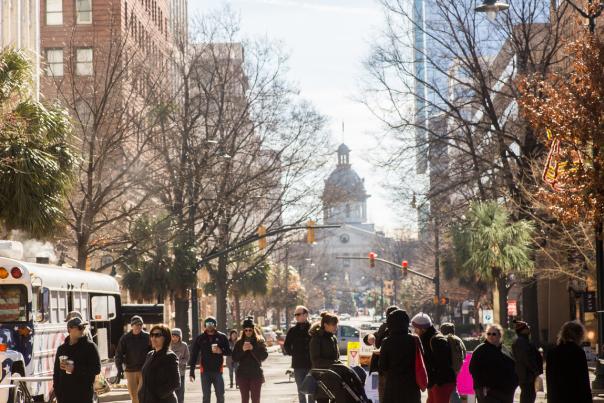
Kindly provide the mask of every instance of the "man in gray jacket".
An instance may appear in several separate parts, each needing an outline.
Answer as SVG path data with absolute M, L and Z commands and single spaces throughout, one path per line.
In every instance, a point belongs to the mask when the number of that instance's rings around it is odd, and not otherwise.
M 151 350 L 151 346 L 149 333 L 143 330 L 143 319 L 136 315 L 131 318 L 131 330 L 120 338 L 116 351 L 115 361 L 118 372 L 118 378 L 122 378 L 125 372 L 129 393 L 131 397 L 132 403 L 139 403 L 138 394 L 142 381 L 142 368 L 148 352 Z
M 185 385 L 185 379 L 186 367 L 189 360 L 189 350 L 187 344 L 182 342 L 182 332 L 180 328 L 173 328 L 171 331 L 171 343 L 170 347 L 173 352 L 177 355 L 179 362 L 179 372 L 181 379 L 181 387 L 175 391 L 178 399 L 178 403 L 184 403 Z

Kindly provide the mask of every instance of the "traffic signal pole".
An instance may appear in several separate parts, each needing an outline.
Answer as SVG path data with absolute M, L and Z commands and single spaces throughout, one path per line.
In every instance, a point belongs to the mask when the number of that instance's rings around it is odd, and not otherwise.
M 406 270 L 410 273 L 435 283 L 436 278 L 417 271 L 412 269 L 407 268 Z M 386 260 L 381 258 L 376 257 L 372 260 L 383 263 L 387 265 L 393 266 L 397 268 L 401 268 L 401 265 L 391 261 Z M 370 260 L 373 258 L 367 257 L 345 256 L 336 256 L 336 259 Z

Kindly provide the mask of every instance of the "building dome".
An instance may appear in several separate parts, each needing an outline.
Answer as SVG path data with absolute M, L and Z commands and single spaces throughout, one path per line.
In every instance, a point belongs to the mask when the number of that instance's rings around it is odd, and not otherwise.
M 341 144 L 337 149 L 338 163 L 335 169 L 330 175 L 326 181 L 323 193 L 323 199 L 326 222 L 364 222 L 366 219 L 366 201 L 369 196 L 366 192 L 363 179 L 352 169 L 349 158 L 350 150 L 345 144 Z

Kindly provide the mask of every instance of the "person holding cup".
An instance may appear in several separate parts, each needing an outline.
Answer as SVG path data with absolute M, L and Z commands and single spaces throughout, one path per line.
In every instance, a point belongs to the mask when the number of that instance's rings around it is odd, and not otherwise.
M 81 316 L 75 316 L 67 322 L 68 335 L 63 344 L 58 347 L 55 358 L 53 377 L 53 385 L 54 393 L 58 403 L 93 403 L 95 376 L 99 374 L 101 369 L 99 353 L 95 344 L 89 340 L 85 333 L 87 322 L 83 320 Z
M 203 399 L 202 403 L 210 403 L 212 384 L 214 387 L 217 403 L 224 403 L 224 396 L 225 392 L 224 381 L 222 375 L 223 370 L 224 356 L 232 355 L 227 336 L 223 333 L 217 330 L 217 322 L 214 317 L 210 316 L 204 320 L 204 332 L 197 337 L 193 344 L 189 362 L 190 368 L 190 380 L 192 383 L 195 379 L 195 369 L 200 355 L 200 369 Z
M 241 334 L 234 347 L 232 355 L 233 361 L 239 363 L 236 374 L 242 400 L 242 403 L 248 403 L 251 397 L 252 403 L 260 403 L 261 388 L 264 381 L 262 366 L 262 361 L 266 360 L 268 354 L 264 338 L 258 331 L 251 316 L 243 321 Z

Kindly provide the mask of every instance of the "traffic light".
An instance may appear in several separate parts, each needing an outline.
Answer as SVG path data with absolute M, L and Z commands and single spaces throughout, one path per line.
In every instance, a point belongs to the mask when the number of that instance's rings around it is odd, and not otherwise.
M 441 302 L 440 300 L 441 305 L 447 305 L 449 303 L 449 299 L 445 297 L 441 297 Z
M 433 303 L 436 305 L 438 305 L 439 301 L 438 295 L 437 297 L 436 294 L 433 298 Z
M 401 265 L 402 267 L 403 272 L 403 276 L 405 279 L 408 275 L 408 261 L 404 260 L 403 260 Z
M 375 267 L 375 259 L 377 258 L 377 254 L 374 252 L 369 252 L 368 257 L 369 257 L 370 267 L 373 268 Z
M 316 223 L 315 221 L 311 220 L 310 219 L 307 223 L 307 244 L 311 244 L 315 243 L 315 231 L 314 227 Z
M 257 230 L 257 234 L 259 237 L 258 242 L 258 246 L 260 250 L 266 249 L 267 245 L 266 232 L 266 228 L 264 225 L 260 225 Z

